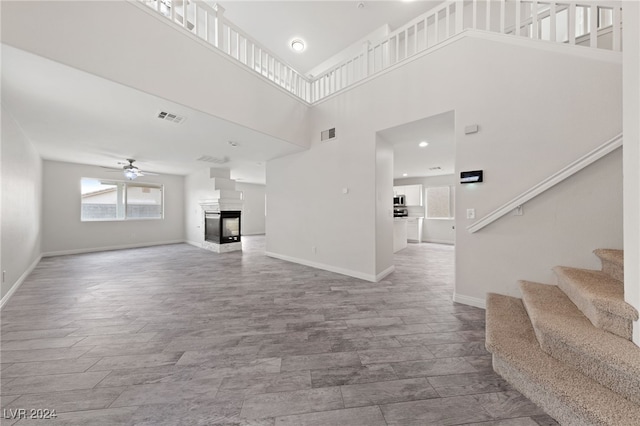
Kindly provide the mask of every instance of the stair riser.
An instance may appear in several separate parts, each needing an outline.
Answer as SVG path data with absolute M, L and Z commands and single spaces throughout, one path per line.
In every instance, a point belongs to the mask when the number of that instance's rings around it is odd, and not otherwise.
M 620 281 L 624 282 L 624 273 L 623 266 L 604 260 L 602 260 L 602 271 L 604 272 L 613 278 Z
M 556 359 L 570 365 L 580 372 L 612 390 L 624 396 L 631 401 L 640 405 L 640 377 L 632 377 L 622 374 L 618 371 L 607 367 L 603 360 L 595 359 L 584 353 L 578 352 L 565 345 L 564 342 L 555 340 L 536 330 L 536 335 L 542 350 Z
M 530 376 L 514 367 L 506 360 L 494 353 L 492 359 L 494 370 L 520 392 L 540 407 L 563 426 L 601 426 L 603 423 L 592 418 L 587 417 L 588 413 L 580 412 L 573 410 L 563 401 L 557 396 L 550 393 L 549 390 L 532 380 Z
M 599 309 L 588 301 L 581 298 L 579 289 L 574 288 L 571 282 L 566 281 L 560 276 L 558 276 L 557 285 L 592 323 L 596 327 L 614 334 L 628 340 L 631 340 L 633 327 L 632 322 L 624 318 Z

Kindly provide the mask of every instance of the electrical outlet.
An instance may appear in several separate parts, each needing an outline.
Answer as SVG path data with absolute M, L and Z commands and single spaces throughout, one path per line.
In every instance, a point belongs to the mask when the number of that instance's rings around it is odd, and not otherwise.
M 2 272 L 1 282 L 4 283 L 5 281 L 6 272 L 4 269 Z
M 472 209 L 467 209 L 466 214 L 467 212 L 467 219 L 475 219 L 475 209 L 471 208 Z

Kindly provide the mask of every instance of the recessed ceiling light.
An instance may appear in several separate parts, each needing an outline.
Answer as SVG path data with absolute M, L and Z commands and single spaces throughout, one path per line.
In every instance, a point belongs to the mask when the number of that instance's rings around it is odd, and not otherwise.
M 227 143 L 233 147 L 237 147 L 238 145 L 238 143 L 234 141 L 228 141 L 229 142 Z
M 295 51 L 296 52 L 301 52 L 305 50 L 305 44 L 303 40 L 299 39 L 294 39 L 291 43 L 291 49 Z
M 403 173 L 402 175 L 403 177 L 407 177 L 409 175 L 407 173 Z
M 425 141 L 423 141 L 419 143 L 419 147 L 425 147 L 429 145 L 429 143 Z

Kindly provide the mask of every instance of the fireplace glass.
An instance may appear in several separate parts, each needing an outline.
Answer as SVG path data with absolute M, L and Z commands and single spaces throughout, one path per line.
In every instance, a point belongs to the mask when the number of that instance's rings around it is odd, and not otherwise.
M 213 212 L 207 211 L 205 214 L 205 240 L 211 242 L 218 244 L 232 243 L 241 241 L 241 211 L 231 211 Z

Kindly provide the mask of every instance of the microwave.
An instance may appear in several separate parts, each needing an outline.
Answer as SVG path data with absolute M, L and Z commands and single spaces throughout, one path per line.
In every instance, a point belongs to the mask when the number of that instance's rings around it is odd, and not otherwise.
M 405 206 L 405 195 L 396 195 L 398 196 L 394 196 L 393 201 L 394 206 Z

